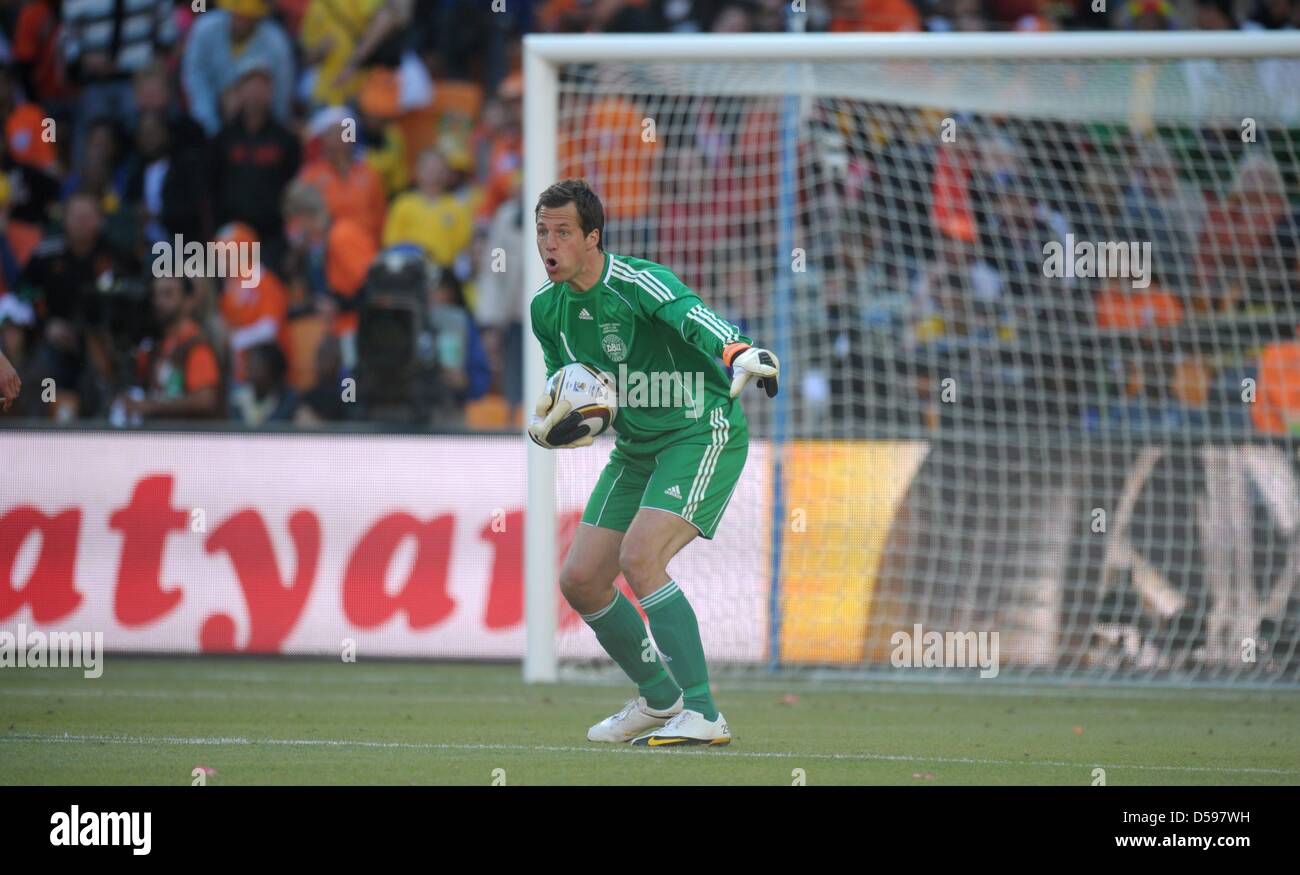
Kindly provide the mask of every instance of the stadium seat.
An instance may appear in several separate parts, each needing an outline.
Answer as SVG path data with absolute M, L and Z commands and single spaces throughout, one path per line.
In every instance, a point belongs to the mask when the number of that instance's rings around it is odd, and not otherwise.
M 480 398 L 467 401 L 465 407 L 465 423 L 468 428 L 479 430 L 504 430 L 513 426 L 510 406 L 500 394 L 491 393 Z
M 438 111 L 435 105 L 409 112 L 400 117 L 396 123 L 404 140 L 407 175 L 413 175 L 418 157 L 423 150 L 435 144 L 438 138 L 437 120 Z

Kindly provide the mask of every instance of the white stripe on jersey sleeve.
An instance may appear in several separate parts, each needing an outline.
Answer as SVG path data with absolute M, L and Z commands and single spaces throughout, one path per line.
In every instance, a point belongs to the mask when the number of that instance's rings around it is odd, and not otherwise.
M 635 271 L 620 262 L 613 272 L 614 274 L 625 280 L 633 283 L 657 300 L 665 303 L 675 298 L 660 282 L 658 289 L 646 280 L 646 274 Z
M 696 308 L 687 313 L 687 318 L 693 320 L 718 337 L 719 340 L 725 343 L 727 340 L 727 335 L 720 331 L 715 325 L 703 318 Z

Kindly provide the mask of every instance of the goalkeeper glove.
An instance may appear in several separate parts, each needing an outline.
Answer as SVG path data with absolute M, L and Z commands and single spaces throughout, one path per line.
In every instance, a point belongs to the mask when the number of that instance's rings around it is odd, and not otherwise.
M 768 397 L 774 397 L 778 392 L 779 361 L 773 352 L 741 343 L 729 344 L 724 351 L 724 362 L 733 369 L 733 378 L 729 396 L 734 398 L 739 394 L 750 379 L 758 377 L 757 385 L 765 390 Z
M 590 434 L 590 427 L 581 423 L 581 414 L 575 411 L 571 412 L 571 402 L 562 400 L 552 408 L 552 401 L 548 391 L 537 402 L 533 419 L 527 430 L 530 438 L 538 445 L 546 449 L 577 448 L 592 444 L 594 439 Z

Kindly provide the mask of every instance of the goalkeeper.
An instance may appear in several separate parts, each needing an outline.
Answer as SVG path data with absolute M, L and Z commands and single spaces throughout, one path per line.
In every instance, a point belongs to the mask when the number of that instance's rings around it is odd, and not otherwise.
M 709 308 L 667 268 L 652 262 L 606 252 L 603 246 L 604 212 L 599 198 L 583 180 L 562 180 L 542 192 L 535 210 L 537 246 L 549 279 L 531 299 L 531 320 L 549 375 L 571 362 L 657 380 L 670 379 L 679 391 L 659 394 L 657 407 L 639 405 L 636 394 L 619 400 L 616 444 L 587 504 L 560 575 L 561 591 L 609 654 L 638 687 L 638 697 L 588 731 L 588 740 L 646 745 L 727 744 L 732 738 L 712 697 L 697 619 L 683 591 L 666 571 L 672 557 L 698 535 L 711 540 L 744 466 L 748 445 L 747 420 L 736 397 L 752 377 L 769 397 L 776 394 L 780 366 L 772 353 L 758 348 Z M 588 446 L 593 438 L 564 399 L 554 405 L 544 392 L 528 432 L 533 441 L 548 449 Z M 659 652 L 650 647 L 637 609 L 613 584 L 620 570 L 640 602 Z M 729 381 L 718 359 L 735 373 Z

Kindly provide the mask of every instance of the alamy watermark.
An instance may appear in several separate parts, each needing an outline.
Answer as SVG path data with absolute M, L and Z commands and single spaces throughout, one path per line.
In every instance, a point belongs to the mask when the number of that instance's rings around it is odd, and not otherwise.
M 28 631 L 25 624 L 19 623 L 16 632 L 0 629 L 0 668 L 83 668 L 84 678 L 98 679 L 103 673 L 103 633 L 74 631 L 45 633 L 39 630 Z
M 698 419 L 704 414 L 705 374 L 701 371 L 690 372 L 668 371 L 646 371 L 629 369 L 625 364 L 619 364 L 617 376 L 608 371 L 602 371 L 601 376 L 608 387 L 616 392 L 616 399 L 620 408 L 685 408 L 685 418 Z
M 914 624 L 912 631 L 900 630 L 891 635 L 890 644 L 894 647 L 889 660 L 895 668 L 979 668 L 982 679 L 996 677 L 999 672 L 999 633 L 995 631 L 957 631 L 941 632 L 934 630 L 924 631 L 922 624 Z
M 261 255 L 260 242 L 215 241 L 203 242 L 192 240 L 186 241 L 178 233 L 172 241 L 157 241 L 150 249 L 154 258 L 151 267 L 154 278 L 186 277 L 191 278 L 238 278 L 243 288 L 254 288 L 260 284 L 261 272 Z
M 131 848 L 133 855 L 141 856 L 148 855 L 151 850 L 151 812 L 120 811 L 116 812 L 81 811 L 79 805 L 73 804 L 68 812 L 56 811 L 50 817 L 51 830 L 49 839 L 52 846 L 123 846 Z
M 1146 289 L 1150 284 L 1151 242 L 1076 241 L 1075 235 L 1067 233 L 1064 242 L 1050 241 L 1043 246 L 1043 276 L 1050 278 L 1131 278 L 1133 288 Z

